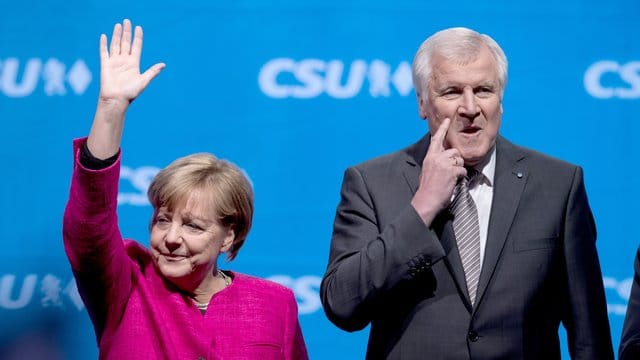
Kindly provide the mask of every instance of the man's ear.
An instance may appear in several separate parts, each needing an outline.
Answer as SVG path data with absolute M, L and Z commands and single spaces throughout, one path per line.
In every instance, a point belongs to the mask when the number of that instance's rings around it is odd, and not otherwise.
M 419 95 L 421 94 L 416 93 L 417 102 L 419 114 L 420 118 L 425 119 L 427 118 L 426 104 L 424 99 Z

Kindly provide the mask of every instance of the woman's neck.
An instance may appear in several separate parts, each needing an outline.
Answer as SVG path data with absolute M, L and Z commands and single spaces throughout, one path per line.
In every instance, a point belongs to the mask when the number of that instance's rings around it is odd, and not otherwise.
M 190 296 L 197 305 L 201 306 L 209 303 L 213 295 L 221 291 L 231 284 L 231 278 L 226 274 L 217 268 L 216 270 L 210 272 L 200 284 L 190 295 Z

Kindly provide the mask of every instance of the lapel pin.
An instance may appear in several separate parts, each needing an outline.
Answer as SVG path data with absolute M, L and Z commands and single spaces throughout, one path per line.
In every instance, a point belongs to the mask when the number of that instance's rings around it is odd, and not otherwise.
M 517 172 L 516 175 L 518 178 L 522 178 L 523 177 L 523 173 L 521 172 Z

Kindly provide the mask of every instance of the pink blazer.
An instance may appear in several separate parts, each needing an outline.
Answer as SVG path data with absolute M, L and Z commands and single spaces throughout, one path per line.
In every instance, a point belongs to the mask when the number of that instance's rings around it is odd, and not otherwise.
M 297 315 L 297 304 L 291 290 L 276 283 L 237 273 L 231 273 L 234 282 L 212 298 L 206 313 L 202 315 L 190 299 L 164 280 L 156 270 L 148 250 L 135 242 L 122 239 L 117 223 L 116 215 L 120 160 L 106 169 L 95 171 L 84 168 L 79 162 L 79 151 L 87 139 L 74 140 L 74 168 L 69 199 L 64 216 L 63 232 L 64 246 L 77 282 L 78 288 L 86 305 L 95 329 L 101 359 L 308 359 L 307 353 Z

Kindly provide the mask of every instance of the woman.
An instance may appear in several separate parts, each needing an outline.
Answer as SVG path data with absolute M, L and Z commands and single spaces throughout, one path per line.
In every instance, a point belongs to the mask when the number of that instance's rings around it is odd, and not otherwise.
M 100 37 L 101 82 L 96 114 L 88 138 L 74 141 L 75 162 L 70 195 L 64 218 L 64 243 L 79 289 L 95 328 L 101 359 L 307 359 L 307 353 L 297 317 L 297 306 L 292 291 L 278 284 L 218 268 L 217 257 L 224 252 L 232 260 L 242 245 L 250 228 L 253 211 L 253 194 L 249 182 L 236 166 L 207 154 L 197 154 L 176 160 L 156 176 L 147 192 L 154 210 L 150 228 L 150 251 L 133 241 L 123 241 L 118 228 L 116 211 L 120 162 L 120 145 L 125 113 L 129 105 L 165 66 L 160 62 L 141 74 L 139 68 L 143 31 L 137 26 L 132 37 L 131 21 L 126 20 L 114 27 L 109 51 L 105 34 Z

